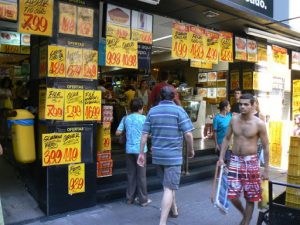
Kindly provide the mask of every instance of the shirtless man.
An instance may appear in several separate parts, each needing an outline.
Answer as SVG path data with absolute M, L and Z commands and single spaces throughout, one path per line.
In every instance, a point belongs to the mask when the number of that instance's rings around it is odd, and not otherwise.
M 228 179 L 228 197 L 236 208 L 242 213 L 243 217 L 240 225 L 249 225 L 254 209 L 254 202 L 261 200 L 261 190 L 260 185 L 261 179 L 268 179 L 269 167 L 269 143 L 265 123 L 261 120 L 253 115 L 254 97 L 250 94 L 243 94 L 240 99 L 239 106 L 240 110 L 240 114 L 235 115 L 231 120 L 227 133 L 222 143 L 220 156 L 219 158 L 218 165 L 224 164 L 224 158 L 226 150 L 233 134 L 233 148 L 229 166 Z M 259 138 L 261 138 L 264 151 L 265 167 L 260 178 L 260 174 L 257 153 L 257 143 Z M 246 201 L 246 207 L 244 208 L 239 198 L 240 194 L 243 190 Z

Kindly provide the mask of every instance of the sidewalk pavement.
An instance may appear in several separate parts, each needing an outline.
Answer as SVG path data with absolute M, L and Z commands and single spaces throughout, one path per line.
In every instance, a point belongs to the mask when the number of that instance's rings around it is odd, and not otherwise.
M 87 209 L 56 216 L 42 218 L 38 220 L 20 224 L 38 225 L 42 224 L 49 225 L 99 225 L 103 224 L 108 225 L 152 225 L 159 224 L 160 212 L 160 206 L 162 195 L 162 191 L 149 194 L 149 196 L 153 202 L 145 208 L 138 205 L 127 205 L 123 199 L 108 203 L 98 204 L 97 206 Z M 182 186 L 176 193 L 177 202 L 179 210 L 179 218 L 168 218 L 168 225 L 222 225 L 238 225 L 242 217 L 238 211 L 231 205 L 228 215 L 224 215 L 216 208 L 212 204 L 209 199 L 212 185 L 212 179 L 211 179 L 188 185 Z M 278 171 L 271 171 L 270 176 L 272 180 L 285 181 L 287 174 L 283 174 Z M 258 213 L 257 205 L 255 208 L 251 225 L 255 225 L 257 221 Z

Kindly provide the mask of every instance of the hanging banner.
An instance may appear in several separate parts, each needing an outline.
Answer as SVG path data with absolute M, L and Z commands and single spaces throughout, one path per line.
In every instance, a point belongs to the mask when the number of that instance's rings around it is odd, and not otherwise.
M 230 74 L 230 90 L 236 90 L 234 89 L 239 88 L 239 72 L 237 71 L 231 71 Z
M 0 19 L 8 20 L 17 21 L 17 19 L 18 5 L 17 0 L 0 0 Z
M 235 59 L 238 60 L 242 60 L 246 61 L 247 59 L 247 46 L 246 39 L 238 37 L 235 37 Z
M 188 58 L 191 59 L 200 60 L 204 60 L 206 55 L 206 51 L 205 53 L 206 47 L 206 40 L 205 29 L 203 28 L 191 25 L 189 25 L 188 40 Z
M 152 45 L 140 44 L 138 44 L 138 69 L 144 69 L 149 70 L 151 67 L 151 59 L 152 49 Z
M 94 19 L 94 10 L 90 8 L 81 7 L 77 7 L 77 11 L 78 15 L 77 20 L 77 35 L 87 37 L 93 37 Z
M 243 90 L 252 90 L 253 88 L 252 76 L 252 72 L 248 71 L 244 71 L 246 72 L 243 72 Z
M 188 25 L 177 22 L 173 22 L 172 31 L 172 47 L 171 56 L 174 58 L 188 59 L 188 35 L 189 27 Z
M 116 6 L 108 3 L 107 8 L 107 12 L 106 23 L 107 21 L 106 28 L 106 37 L 110 36 L 111 37 L 121 38 L 123 39 L 130 40 L 130 10 L 122 7 Z
M 36 0 L 32 0 L 28 1 L 19 1 L 19 15 L 18 32 L 23 33 L 27 33 L 31 34 L 48 36 L 52 36 L 53 14 L 53 0 L 42 0 L 44 1 Z
M 82 49 L 80 48 L 73 48 L 67 47 L 66 50 L 66 77 L 77 78 L 81 78 L 82 70 Z
M 110 37 L 106 37 L 106 66 L 114 66 L 126 68 L 132 68 L 136 69 L 138 65 L 137 64 L 137 56 L 138 52 L 137 47 L 137 42 L 135 41 L 129 41 L 122 39 Z
M 228 32 L 220 32 L 220 61 L 225 62 L 233 62 L 233 34 Z
M 62 89 L 47 88 L 46 97 L 45 117 L 45 119 L 56 120 L 63 120 L 64 98 L 64 90 Z
M 78 193 L 82 193 L 85 192 L 85 164 L 83 163 L 79 163 L 81 164 L 72 164 L 68 165 L 68 194 L 71 195 Z
M 51 45 L 53 46 L 48 46 L 48 77 L 65 77 L 65 47 L 61 46 L 57 46 Z
M 100 121 L 101 119 L 101 91 L 89 90 L 85 90 L 84 93 L 84 120 L 88 120 L 86 121 L 93 120 Z
M 133 9 L 132 14 L 131 22 L 132 30 L 131 40 L 136 41 L 139 43 L 150 44 L 152 44 L 152 30 L 153 16 L 142 12 L 134 11 Z
M 72 132 L 68 133 L 60 133 L 42 134 L 42 166 L 49 166 L 66 164 L 75 163 L 81 162 L 81 133 L 77 132 Z
M 206 61 L 214 64 L 218 64 L 219 45 L 219 33 L 211 30 L 206 30 L 207 44 Z
M 83 119 L 83 90 L 65 90 L 65 94 L 64 111 L 64 120 L 67 121 L 82 121 Z
M 206 61 L 190 60 L 190 67 L 198 68 L 207 69 L 211 69 L 213 68 L 213 64 L 211 63 L 206 62 Z
M 39 77 L 42 77 L 40 78 L 47 76 L 47 65 L 48 55 L 47 50 L 48 52 L 48 46 L 43 46 L 39 48 Z
M 76 6 L 74 5 L 63 3 L 60 2 L 59 5 L 59 33 L 70 34 L 75 35 L 76 33 L 76 23 L 77 13 Z
M 298 52 L 292 51 L 292 58 L 291 69 L 294 70 L 300 70 L 300 52 Z
M 83 72 L 82 77 L 84 78 L 93 79 L 97 79 L 98 73 L 98 51 L 89 49 L 84 49 L 82 50 L 83 54 Z
M 272 45 L 272 57 L 274 62 L 280 64 L 286 65 L 287 63 L 287 49 L 274 45 Z
M 268 61 L 267 50 L 267 46 L 266 44 L 258 43 L 258 48 L 257 50 L 258 54 L 257 61 L 260 62 L 266 62 Z
M 257 62 L 257 42 L 253 40 L 247 39 L 247 61 L 250 62 Z

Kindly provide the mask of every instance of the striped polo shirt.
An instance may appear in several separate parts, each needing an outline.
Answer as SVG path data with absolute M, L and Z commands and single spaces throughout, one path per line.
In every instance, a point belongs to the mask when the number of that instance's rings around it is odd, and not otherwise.
M 152 163 L 160 165 L 182 165 L 182 160 L 183 134 L 190 131 L 194 129 L 191 121 L 187 114 L 181 106 L 178 106 L 172 101 L 163 100 L 156 106 L 150 109 L 143 127 L 143 133 L 151 134 L 152 150 Z

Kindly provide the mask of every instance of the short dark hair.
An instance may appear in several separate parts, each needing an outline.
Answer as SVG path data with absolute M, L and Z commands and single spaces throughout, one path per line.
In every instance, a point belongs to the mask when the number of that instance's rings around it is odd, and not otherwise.
M 130 108 L 131 112 L 137 112 L 141 109 L 143 108 L 143 102 L 141 98 L 134 98 L 130 103 Z
M 168 80 L 169 76 L 169 73 L 166 71 L 162 71 L 160 75 L 160 79 L 161 81 L 165 81 Z
M 228 100 L 224 100 L 219 103 L 219 108 L 218 106 L 219 110 L 223 111 L 221 110 L 225 110 L 223 109 L 229 105 L 229 101 Z
M 241 92 L 243 91 L 238 87 L 234 89 L 234 92 L 238 91 Z
M 254 96 L 252 94 L 248 93 L 245 93 L 241 95 L 240 100 L 243 99 L 249 99 L 252 106 L 254 104 L 255 100 Z
M 175 92 L 173 87 L 169 86 L 166 86 L 162 88 L 160 92 L 161 101 L 162 100 L 173 100 L 175 96 Z

